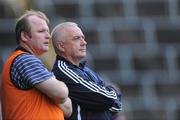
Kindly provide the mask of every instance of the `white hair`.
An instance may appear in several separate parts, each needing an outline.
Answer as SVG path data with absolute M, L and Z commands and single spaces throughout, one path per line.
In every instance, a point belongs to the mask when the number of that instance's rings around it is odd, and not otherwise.
M 58 42 L 62 42 L 66 40 L 67 34 L 65 30 L 67 27 L 75 26 L 79 26 L 75 23 L 73 22 L 64 22 L 59 24 L 54 27 L 51 33 L 51 37 L 53 46 L 56 53 L 58 53 L 59 50 L 58 50 L 57 46 Z

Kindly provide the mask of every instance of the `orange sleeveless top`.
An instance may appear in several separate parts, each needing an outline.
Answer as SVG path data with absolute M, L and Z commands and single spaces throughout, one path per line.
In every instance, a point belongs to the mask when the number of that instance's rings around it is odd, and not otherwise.
M 10 74 L 11 65 L 14 59 L 19 55 L 24 53 L 26 53 L 20 50 L 17 50 L 10 56 L 5 65 L 3 69 L 2 80 L 2 114 L 3 120 L 64 120 L 64 118 L 63 111 L 46 96 L 42 93 L 36 89 L 34 88 L 27 90 L 23 90 L 19 89 L 16 87 L 14 85 L 11 81 Z

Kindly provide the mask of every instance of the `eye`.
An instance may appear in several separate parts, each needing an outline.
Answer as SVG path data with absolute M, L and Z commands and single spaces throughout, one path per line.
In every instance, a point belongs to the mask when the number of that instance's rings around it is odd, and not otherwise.
M 85 36 L 75 36 L 74 35 L 73 40 L 77 40 L 82 38 L 83 39 L 85 40 Z
M 43 29 L 41 29 L 37 32 L 48 32 L 49 34 L 49 30 Z
M 46 30 L 41 29 L 39 30 L 37 31 L 39 32 L 44 32 Z
M 80 36 L 75 36 L 71 39 L 76 40 L 80 39 Z

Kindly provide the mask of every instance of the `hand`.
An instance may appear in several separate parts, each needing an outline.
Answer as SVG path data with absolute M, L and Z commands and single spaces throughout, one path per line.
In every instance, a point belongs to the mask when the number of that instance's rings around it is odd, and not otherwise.
M 64 103 L 60 104 L 59 103 L 59 107 L 63 110 L 65 118 L 69 118 L 71 116 L 72 112 L 72 103 L 70 98 L 68 97 L 66 101 Z

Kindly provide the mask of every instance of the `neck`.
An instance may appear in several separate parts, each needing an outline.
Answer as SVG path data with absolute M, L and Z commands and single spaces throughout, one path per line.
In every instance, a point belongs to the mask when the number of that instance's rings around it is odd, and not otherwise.
M 40 54 L 36 53 L 35 50 L 34 50 L 29 46 L 25 44 L 20 44 L 20 46 L 24 48 L 32 54 L 36 56 L 40 56 Z

